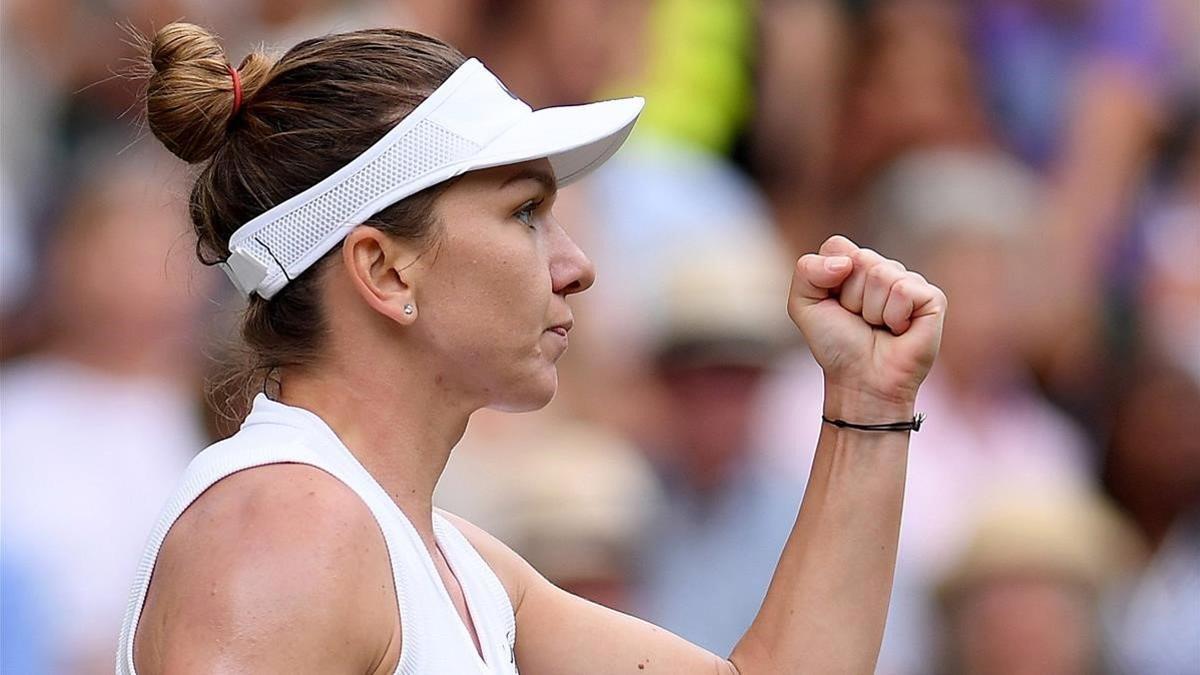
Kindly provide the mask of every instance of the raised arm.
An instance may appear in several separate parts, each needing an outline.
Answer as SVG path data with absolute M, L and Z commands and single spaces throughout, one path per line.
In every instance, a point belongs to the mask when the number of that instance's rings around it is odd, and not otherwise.
M 873 673 L 884 628 L 896 557 L 909 437 L 907 432 L 863 431 L 824 425 L 818 443 L 810 478 L 795 527 L 791 534 L 760 612 L 730 658 L 741 673 Z M 917 390 L 932 364 L 939 345 L 946 304 L 944 293 L 901 265 L 838 236 L 825 241 L 819 254 L 806 255 L 798 262 L 788 309 L 825 374 L 824 416 L 864 425 L 911 420 Z
M 759 614 L 729 657 L 716 656 L 656 626 L 582 600 L 554 587 L 499 542 L 460 520 L 460 526 L 505 582 L 517 613 L 517 661 L 523 675 L 633 673 L 776 675 L 782 673 L 870 673 L 874 670 L 886 617 L 896 556 L 909 433 L 860 431 L 825 425 L 819 440 L 810 481 L 794 526 Z M 801 412 L 863 424 L 911 420 L 917 389 L 931 366 L 939 345 L 946 303 L 945 295 L 918 275 L 840 236 L 825 241 L 819 254 L 804 255 L 797 263 L 788 309 L 825 374 L 825 410 Z

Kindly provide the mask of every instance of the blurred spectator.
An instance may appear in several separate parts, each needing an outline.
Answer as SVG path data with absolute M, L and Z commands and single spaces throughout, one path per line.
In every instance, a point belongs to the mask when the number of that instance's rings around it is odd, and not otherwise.
M 927 425 L 912 437 L 897 575 L 880 664 L 879 673 L 920 673 L 932 659 L 934 616 L 929 594 L 951 555 L 967 535 L 967 512 L 993 485 L 1016 480 L 1051 489 L 1087 484 L 1093 462 L 1084 436 L 1069 420 L 1040 397 L 1021 361 L 1017 343 L 1027 292 L 1021 282 L 1023 241 L 1031 235 L 1030 218 L 1037 200 L 1034 178 L 1011 159 L 994 152 L 945 149 L 911 153 L 894 162 L 872 185 L 862 214 L 865 243 L 927 276 L 946 292 L 952 303 L 938 361 L 918 395 L 917 409 L 929 415 Z M 775 465 L 804 481 L 820 429 L 819 412 L 823 393 L 820 371 L 806 358 L 788 364 L 770 386 L 765 401 L 762 446 Z
M 67 81 L 75 49 L 59 47 L 63 27 L 71 23 L 72 7 L 63 0 L 36 2 L 32 0 L 14 0 L 0 5 L 3 38 L 0 42 L 0 75 L 9 91 L 21 93 L 0 98 L 0 129 L 3 133 L 3 142 L 0 146 L 0 163 L 3 167 L 6 210 L 18 205 L 25 218 L 32 218 L 47 205 L 36 200 L 45 199 L 44 184 L 51 176 L 66 140 L 60 127 L 65 91 L 71 86 Z M 61 44 L 71 47 L 75 42 L 62 39 Z
M 414 1 L 408 4 L 417 23 L 449 38 L 467 54 L 480 57 L 520 96 L 535 107 L 578 103 L 600 96 L 638 94 L 648 101 L 634 136 L 651 135 L 691 149 L 720 156 L 729 152 L 746 122 L 751 105 L 751 55 L 753 51 L 755 3 L 748 0 L 592 0 L 461 0 L 457 2 Z
M 653 342 L 655 375 L 666 399 L 661 445 L 647 449 L 659 469 L 666 493 L 663 511 L 648 530 L 642 557 L 639 615 L 719 654 L 728 654 L 757 613 L 797 512 L 801 485 L 762 466 L 750 448 L 753 412 L 761 383 L 794 330 L 788 322 L 783 307 L 790 267 L 778 257 L 777 244 L 745 236 L 678 242 L 678 260 L 667 269 L 665 315 Z
M 661 328 L 655 325 L 673 300 L 667 296 L 666 276 L 674 267 L 687 262 L 688 255 L 680 245 L 684 240 L 701 241 L 723 237 L 733 239 L 742 236 L 760 239 L 774 236 L 769 214 L 760 192 L 740 171 L 724 160 L 680 144 L 645 136 L 602 168 L 587 188 L 588 206 L 594 215 L 593 251 L 589 251 L 600 270 L 614 269 L 614 275 L 596 294 L 612 294 L 622 313 L 634 320 L 623 328 L 628 339 L 639 343 Z
M 1042 167 L 1082 148 L 1070 148 L 1075 133 L 1091 134 L 1101 129 L 1070 129 L 1071 125 L 1104 113 L 1113 116 L 1109 132 L 1152 123 L 1170 86 L 1179 46 L 1172 40 L 1168 4 L 1162 0 L 979 0 L 968 9 L 974 47 L 994 121 L 1008 146 L 1023 158 Z M 1116 150 L 1128 136 L 1123 132 L 1120 138 L 1105 138 Z M 1095 170 L 1106 170 L 1110 167 L 1091 167 Z M 1090 152 L 1107 152 L 1094 147 Z
M 645 460 L 628 443 L 611 434 L 578 422 L 566 422 L 551 415 L 513 415 L 485 410 L 473 414 L 467 435 L 456 447 L 437 488 L 435 500 L 438 506 L 472 521 L 512 547 L 547 578 L 564 589 L 612 608 L 631 611 L 629 592 L 635 552 L 645 526 L 657 507 L 657 485 Z
M 1043 237 L 1029 250 L 1031 279 L 1041 291 L 1041 298 L 1029 308 L 1028 348 L 1042 378 L 1056 395 L 1078 408 L 1092 407 L 1096 381 L 1108 364 L 1106 312 L 1112 309 L 1113 270 L 1122 264 L 1124 240 L 1134 224 L 1134 207 L 1146 187 L 1157 140 L 1172 119 L 1170 104 L 1200 95 L 1200 71 L 1179 56 L 1200 42 L 1200 24 L 1177 12 L 1183 7 L 1171 0 L 986 0 L 971 5 L 973 40 L 995 126 L 1006 146 L 1043 170 L 1047 187 L 1035 221 Z
M 449 39 L 466 54 L 480 58 L 521 98 L 537 108 L 555 105 L 576 104 L 593 99 L 601 89 L 615 82 L 642 76 L 642 36 L 651 0 L 574 0 L 570 3 L 551 0 L 466 0 L 462 2 L 446 3 L 418 0 L 411 9 L 418 24 L 427 26 Z
M 248 51 L 252 45 L 264 44 L 280 55 L 300 42 L 318 35 L 380 27 L 412 28 L 412 20 L 405 11 L 407 3 L 372 0 L 258 0 L 248 3 L 230 3 L 214 13 L 226 22 L 226 44 L 231 56 Z
M 1200 183 L 1200 115 L 1183 142 L 1173 180 L 1164 187 L 1158 200 L 1151 206 L 1141 233 L 1141 245 L 1144 255 L 1138 270 L 1141 274 L 1135 294 L 1137 318 L 1142 322 L 1140 338 L 1146 349 L 1163 357 L 1191 374 L 1200 383 L 1200 263 Z
M 757 89 L 747 152 L 748 167 L 769 198 L 780 233 L 791 252 L 797 256 L 814 249 L 839 227 L 832 219 L 829 203 L 837 128 L 852 44 L 847 19 L 834 0 L 765 0 L 758 3 L 758 50 L 754 66 Z
M 835 191 L 841 200 L 853 199 L 887 165 L 910 150 L 939 145 L 979 146 L 988 143 L 991 133 L 958 4 L 932 0 L 896 0 L 877 3 L 861 20 L 854 35 L 859 42 L 850 69 L 837 145 L 835 173 Z
M 1161 675 L 1182 675 L 1196 672 L 1200 627 L 1200 415 L 1200 383 L 1179 369 L 1140 362 L 1124 383 L 1114 415 L 1105 475 L 1109 491 L 1131 516 L 1151 545 L 1152 561 L 1134 591 L 1122 627 L 1121 646 L 1128 672 Z
M 113 647 L 127 599 L 128 585 L 154 519 L 190 456 L 205 445 L 193 385 L 199 349 L 192 339 L 198 332 L 198 303 L 210 277 L 197 273 L 184 231 L 183 205 L 164 178 L 161 156 L 99 160 L 87 181 L 73 194 L 48 246 L 46 267 L 35 291 L 42 317 L 24 316 L 22 321 L 45 320 L 49 339 L 37 353 L 5 364 L 0 372 L 0 443 L 3 447 L 2 506 L 4 550 L 24 562 L 39 605 L 24 626 L 40 644 L 53 645 L 54 673 L 111 673 Z
M 1018 318 L 1034 290 L 1021 283 L 1027 272 L 1022 252 L 1035 233 L 1032 227 L 1039 192 L 1035 176 L 1009 157 L 994 151 L 957 149 L 946 147 L 915 151 L 901 157 L 879 175 L 864 198 L 861 216 L 865 241 L 943 286 L 950 297 L 963 298 L 947 321 L 951 328 L 944 339 L 935 376 L 949 384 L 961 404 L 980 394 L 984 411 L 1012 390 L 1019 398 L 1031 393 L 1023 365 L 1019 339 L 1025 326 Z
M 636 135 L 651 134 L 696 149 L 716 154 L 728 153 L 747 116 L 750 100 L 749 55 L 752 49 L 753 3 L 748 0 L 710 0 L 700 3 L 683 0 L 469 0 L 450 4 L 418 0 L 411 9 L 417 21 L 448 37 L 467 54 L 480 57 L 522 98 L 535 107 L 580 103 L 603 92 L 625 94 L 632 90 L 648 99 Z
M 1105 608 L 1127 580 L 1137 561 L 1138 543 L 1131 527 L 1107 504 L 1083 493 L 1077 494 L 1010 488 L 993 494 L 979 512 L 972 515 L 966 546 L 957 554 L 939 586 L 945 631 L 944 659 L 941 672 L 958 675 L 1098 675 L 1118 672 L 1108 651 L 1104 621 Z M 1161 673 L 1165 671 L 1140 669 L 1130 672 Z
M 138 28 L 164 24 L 189 12 L 183 8 L 184 0 L 13 0 L 5 2 L 0 10 L 3 16 L 0 66 L 7 91 L 21 92 L 3 97 L 0 106 L 5 141 L 0 154 L 18 188 L 23 191 L 35 216 L 51 204 L 36 202 L 49 199 L 46 183 L 62 179 L 64 170 L 98 138 L 119 129 L 131 136 L 136 125 L 135 86 L 120 76 L 131 54 L 124 26 L 127 22 Z M 208 12 L 225 27 L 224 16 L 238 3 L 213 3 Z

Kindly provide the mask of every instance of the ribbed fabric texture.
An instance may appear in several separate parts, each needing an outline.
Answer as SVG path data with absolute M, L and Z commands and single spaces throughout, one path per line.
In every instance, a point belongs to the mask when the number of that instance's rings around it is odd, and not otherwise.
M 503 585 L 463 535 L 440 514 L 435 514 L 433 525 L 438 544 L 462 586 L 487 661 L 482 661 L 438 574 L 432 560 L 413 525 L 323 421 L 311 412 L 277 403 L 259 395 L 251 413 L 237 434 L 204 450 L 192 462 L 152 532 L 135 577 L 120 638 L 116 667 L 116 675 L 134 675 L 133 640 L 159 551 L 172 525 L 192 502 L 216 482 L 236 472 L 274 463 L 296 463 L 314 466 L 339 479 L 363 499 L 381 528 L 390 559 L 403 633 L 401 659 L 395 672 L 404 675 L 433 674 L 462 674 L 514 675 L 517 671 L 514 661 L 515 617 Z

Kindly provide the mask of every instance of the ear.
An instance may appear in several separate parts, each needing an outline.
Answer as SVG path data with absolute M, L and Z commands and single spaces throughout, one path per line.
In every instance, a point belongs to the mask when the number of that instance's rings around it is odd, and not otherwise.
M 417 317 L 413 283 L 418 265 L 412 265 L 419 253 L 411 246 L 373 227 L 363 225 L 353 228 L 342 243 L 342 259 L 352 286 L 371 308 L 401 325 L 411 325 Z M 412 308 L 407 314 L 405 306 Z

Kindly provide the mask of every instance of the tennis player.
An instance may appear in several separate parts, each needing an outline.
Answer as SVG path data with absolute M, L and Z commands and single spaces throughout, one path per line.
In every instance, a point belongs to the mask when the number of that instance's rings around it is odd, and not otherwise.
M 239 432 L 197 455 L 153 532 L 134 585 L 119 647 L 118 674 L 496 674 L 669 673 L 688 674 L 871 673 L 880 646 L 895 562 L 909 434 L 920 426 L 913 399 L 937 352 L 946 304 L 944 293 L 901 265 L 838 236 L 797 261 L 787 309 L 825 373 L 825 409 L 797 412 L 825 417 L 809 487 L 761 611 L 731 655 L 714 655 L 650 624 L 580 599 L 553 586 L 499 540 L 430 504 L 434 486 L 471 413 L 485 407 L 524 412 L 545 406 L 556 390 L 556 362 L 566 348 L 573 320 L 567 298 L 593 284 L 593 266 L 551 215 L 556 191 L 603 163 L 624 142 L 643 105 L 638 98 L 532 111 L 479 63 L 434 38 L 399 30 L 370 30 L 305 40 L 275 62 L 257 52 L 234 69 L 213 36 L 193 25 L 175 23 L 149 41 L 148 123 L 158 139 L 183 160 L 201 167 L 189 204 L 202 260 L 219 264 L 249 301 L 241 330 L 261 373 L 271 373 L 272 395 L 258 395 Z

